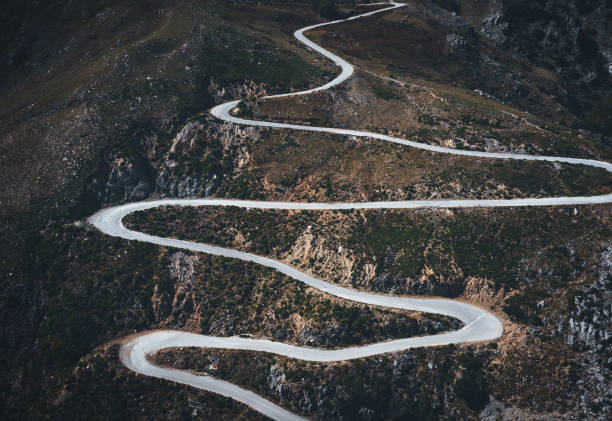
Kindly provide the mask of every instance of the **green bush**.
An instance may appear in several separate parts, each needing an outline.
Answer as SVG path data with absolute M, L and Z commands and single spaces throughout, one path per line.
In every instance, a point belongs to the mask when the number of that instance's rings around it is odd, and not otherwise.
M 398 97 L 390 87 L 388 87 L 380 85 L 372 85 L 372 90 L 376 97 L 377 97 L 384 100 L 390 100 L 395 99 Z

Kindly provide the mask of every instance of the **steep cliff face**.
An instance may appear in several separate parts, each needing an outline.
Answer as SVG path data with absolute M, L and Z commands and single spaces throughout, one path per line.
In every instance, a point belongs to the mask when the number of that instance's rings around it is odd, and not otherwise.
M 579 362 L 581 368 L 586 373 L 578 384 L 581 396 L 580 402 L 586 413 L 589 409 L 583 402 L 588 402 L 593 406 L 601 409 L 602 413 L 610 413 L 612 409 L 612 391 L 609 386 L 609 380 L 612 375 L 610 364 L 612 353 L 609 344 L 612 337 L 612 295 L 610 286 L 612 285 L 612 245 L 603 250 L 595 281 L 583 286 L 576 292 L 570 305 L 571 310 L 567 318 L 559 320 L 559 330 L 565 332 L 567 344 L 577 350 L 581 351 Z
M 210 117 L 203 122 L 190 122 L 185 125 L 172 141 L 170 149 L 157 165 L 156 192 L 162 197 L 206 197 L 216 193 L 217 189 L 222 182 L 228 183 L 242 172 L 250 161 L 249 143 L 259 139 L 258 129 L 216 122 Z

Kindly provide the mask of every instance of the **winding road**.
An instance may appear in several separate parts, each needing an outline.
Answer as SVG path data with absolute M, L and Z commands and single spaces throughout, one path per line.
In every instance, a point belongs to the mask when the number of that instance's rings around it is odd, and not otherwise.
M 367 345 L 330 350 L 296 346 L 267 340 L 238 337 L 217 337 L 178 331 L 156 331 L 143 333 L 126 339 L 121 348 L 120 357 L 125 366 L 138 373 L 184 384 L 223 395 L 243 403 L 275 420 L 304 420 L 257 394 L 225 381 L 206 375 L 197 375 L 189 372 L 157 366 L 148 359 L 148 355 L 167 348 L 188 347 L 222 348 L 266 352 L 302 360 L 326 362 L 346 360 L 420 347 L 495 340 L 503 334 L 502 322 L 493 314 L 476 306 L 450 299 L 409 298 L 369 293 L 342 287 L 313 277 L 281 262 L 262 256 L 210 245 L 149 235 L 127 229 L 122 222 L 123 217 L 134 212 L 161 206 L 236 206 L 245 208 L 323 210 L 356 209 L 385 209 L 485 207 L 539 206 L 612 203 L 612 194 L 586 197 L 564 197 L 499 200 L 442 200 L 342 203 L 307 203 L 250 201 L 226 199 L 171 199 L 131 203 L 101 210 L 89 218 L 89 222 L 105 234 L 128 239 L 248 261 L 275 269 L 298 281 L 329 294 L 348 300 L 377 306 L 432 313 L 455 317 L 465 324 L 460 330 L 434 335 L 394 340 Z M 307 126 L 240 119 L 229 114 L 241 101 L 226 102 L 213 108 L 210 113 L 222 121 L 243 125 L 313 131 L 379 139 L 434 152 L 482 158 L 526 160 L 533 160 L 585 165 L 602 168 L 612 173 L 612 164 L 595 160 L 458 150 L 420 143 L 365 131 Z M 304 33 L 314 28 L 369 16 L 404 6 L 404 3 L 378 3 L 387 7 L 341 20 L 306 27 L 295 32 L 294 36 L 308 47 L 335 62 L 342 70 L 340 75 L 325 85 L 301 92 L 263 97 L 274 98 L 286 96 L 304 95 L 336 86 L 350 77 L 354 70 L 352 65 L 306 38 Z

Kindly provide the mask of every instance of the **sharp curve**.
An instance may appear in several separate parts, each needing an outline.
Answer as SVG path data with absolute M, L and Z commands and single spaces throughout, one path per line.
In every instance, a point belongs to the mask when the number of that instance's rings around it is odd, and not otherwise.
M 172 199 L 138 202 L 102 209 L 87 220 L 105 234 L 113 236 L 252 262 L 275 269 L 298 281 L 340 298 L 371 305 L 440 314 L 457 318 L 465 324 L 460 330 L 435 335 L 400 339 L 366 345 L 330 350 L 297 346 L 267 340 L 238 337 L 217 337 L 178 331 L 156 331 L 144 333 L 128 339 L 122 345 L 120 357 L 125 366 L 138 373 L 184 384 L 223 395 L 243 403 L 275 420 L 300 420 L 304 419 L 252 392 L 230 383 L 207 375 L 197 375 L 189 372 L 157 366 L 148 359 L 148 355 L 164 349 L 189 346 L 266 352 L 302 360 L 328 362 L 360 358 L 412 348 L 494 340 L 503 334 L 503 323 L 490 312 L 470 304 L 448 299 L 409 298 L 369 293 L 346 288 L 318 279 L 274 259 L 235 250 L 171 238 L 163 238 L 129 230 L 122 223 L 123 217 L 133 212 L 163 206 L 236 206 L 245 208 L 323 210 L 358 209 L 388 209 L 533 206 L 596 204 L 612 202 L 612 194 L 596 196 L 537 198 L 499 200 L 441 200 L 341 203 L 315 203 L 271 202 L 227 199 Z M 229 114 L 241 101 L 237 100 L 218 105 L 210 111 L 213 116 L 227 122 L 243 125 L 322 132 L 378 139 L 434 152 L 480 158 L 547 161 L 603 168 L 612 173 L 612 164 L 595 160 L 561 157 L 495 153 L 459 150 L 424 144 L 380 134 L 357 130 L 308 126 L 242 119 Z M 345 19 L 310 26 L 295 31 L 294 36 L 309 48 L 331 60 L 341 68 L 341 74 L 325 85 L 305 91 L 264 97 L 269 98 L 303 95 L 328 89 L 345 81 L 353 74 L 354 68 L 351 64 L 308 39 L 304 33 L 312 29 L 341 22 L 362 18 L 401 7 L 403 3 L 375 3 L 389 6 Z

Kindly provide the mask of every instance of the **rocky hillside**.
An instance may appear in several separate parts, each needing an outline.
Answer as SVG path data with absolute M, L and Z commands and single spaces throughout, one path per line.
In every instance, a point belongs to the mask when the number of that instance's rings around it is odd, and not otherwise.
M 560 89 L 554 94 L 558 101 L 584 119 L 582 125 L 612 135 L 611 107 L 612 39 L 609 29 L 609 24 L 612 17 L 612 3 L 607 0 L 573 0 L 551 1 L 542 0 L 528 2 L 513 0 L 472 1 L 468 0 L 443 0 L 435 2 L 466 19 L 472 30 L 495 45 L 507 51 L 514 57 L 542 68 L 554 75 L 560 82 Z
M 506 319 L 504 337 L 495 343 L 400 353 L 387 358 L 373 357 L 356 363 L 322 364 L 302 364 L 281 358 L 256 356 L 250 353 L 186 350 L 162 352 L 157 360 L 165 365 L 213 374 L 257 391 L 303 415 L 321 419 L 361 418 L 403 419 L 407 416 L 448 419 L 450 414 L 464 418 L 511 419 L 517 417 L 544 419 L 564 419 L 560 412 L 574 418 L 603 419 L 609 410 L 607 390 L 609 372 L 606 345 L 610 327 L 605 315 L 609 304 L 609 206 L 585 208 L 536 209 L 371 211 L 331 212 L 291 212 L 232 209 L 159 209 L 131 215 L 127 222 L 131 228 L 160 235 L 205 242 L 270 256 L 344 286 L 387 293 L 457 297 L 491 308 Z M 256 380 L 246 374 L 254 362 L 263 376 Z M 406 393 L 414 397 L 414 401 L 406 402 Z M 383 378 L 391 382 L 382 387 Z M 568 388 L 570 381 L 578 387 Z
M 437 155 L 377 141 L 324 134 L 239 127 L 217 121 L 206 113 L 211 106 L 237 97 L 248 100 L 236 112 L 243 116 L 324 126 L 360 128 L 456 148 L 612 159 L 610 1 L 417 0 L 391 13 L 312 31 L 312 39 L 356 64 L 356 76 L 331 91 L 301 98 L 260 100 L 261 95 L 313 87 L 331 79 L 338 70 L 295 42 L 293 30 L 335 16 L 345 16 L 364 9 L 349 2 L 267 1 L 137 1 L 25 2 L 8 0 L 0 12 L 0 172 L 0 233 L 3 240 L 0 303 L 1 419 L 129 418 L 144 419 L 260 419 L 258 414 L 232 400 L 132 374 L 118 362 L 116 339 L 153 328 L 176 328 L 219 335 L 253 335 L 305 345 L 335 347 L 454 329 L 456 320 L 354 305 L 297 285 L 278 274 L 253 265 L 110 238 L 92 229 L 82 220 L 102 206 L 157 197 L 220 197 L 269 200 L 346 201 L 445 198 L 506 198 L 610 193 L 612 182 L 608 173 L 574 166 L 478 160 Z M 496 343 L 411 351 L 341 364 L 307 364 L 258 354 L 201 350 L 170 350 L 155 357 L 164 364 L 214 374 L 255 391 L 303 415 L 319 419 L 608 419 L 611 413 L 609 352 L 610 322 L 610 206 L 502 210 L 284 213 L 227 209 L 184 210 L 168 209 L 131 216 L 129 224 L 144 231 L 214 243 L 272 256 L 328 280 L 373 292 L 454 296 L 489 307 L 505 320 L 507 335 Z

